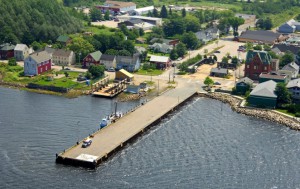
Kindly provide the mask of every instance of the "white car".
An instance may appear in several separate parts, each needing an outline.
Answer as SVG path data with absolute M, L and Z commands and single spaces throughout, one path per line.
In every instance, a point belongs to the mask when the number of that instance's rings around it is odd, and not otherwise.
M 86 138 L 83 142 L 82 147 L 85 148 L 91 145 L 92 144 L 92 140 L 90 138 Z

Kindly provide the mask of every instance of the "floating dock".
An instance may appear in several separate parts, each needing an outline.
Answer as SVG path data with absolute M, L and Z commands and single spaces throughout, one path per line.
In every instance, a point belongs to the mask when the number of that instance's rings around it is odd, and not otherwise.
M 125 145 L 144 133 L 148 129 L 152 126 L 155 125 L 163 118 L 182 104 L 191 98 L 196 94 L 196 89 L 185 87 L 179 87 L 164 93 L 127 114 L 116 122 L 92 134 L 92 144 L 86 148 L 81 148 L 82 141 L 68 149 L 56 155 L 56 162 L 59 163 L 68 165 L 85 167 L 90 168 L 95 168 L 104 161 L 108 159 L 112 155 L 119 150 Z
M 109 78 L 107 75 L 105 78 L 98 82 L 93 84 L 92 87 L 92 95 L 94 96 L 107 97 L 111 98 L 114 97 L 122 92 L 127 88 L 127 84 L 126 80 L 118 81 L 117 83 L 113 83 L 109 84 Z

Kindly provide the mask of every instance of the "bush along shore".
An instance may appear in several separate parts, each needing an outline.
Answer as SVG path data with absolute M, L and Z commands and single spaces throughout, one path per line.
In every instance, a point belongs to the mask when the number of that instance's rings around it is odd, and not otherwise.
M 246 115 L 267 120 L 273 122 L 283 125 L 284 125 L 294 130 L 300 130 L 300 122 L 295 119 L 295 118 L 284 115 L 281 114 L 271 110 L 265 109 L 253 108 L 241 107 L 240 105 L 243 100 L 228 94 L 220 93 L 199 93 L 199 96 L 218 100 L 224 103 L 226 103 L 230 105 L 233 111 Z

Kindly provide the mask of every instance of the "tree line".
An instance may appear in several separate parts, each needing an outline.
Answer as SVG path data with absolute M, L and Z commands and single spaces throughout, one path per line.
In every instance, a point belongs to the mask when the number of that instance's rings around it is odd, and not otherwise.
M 0 19 L 0 43 L 6 42 L 15 43 L 21 43 L 30 44 L 34 41 L 41 41 L 46 42 L 50 40 L 53 41 L 61 34 L 74 33 L 80 31 L 82 26 L 81 22 L 73 17 L 65 10 L 63 6 L 56 1 L 38 0 L 12 0 L 8 1 L 4 0 L 0 0 L 0 10 L 1 14 Z

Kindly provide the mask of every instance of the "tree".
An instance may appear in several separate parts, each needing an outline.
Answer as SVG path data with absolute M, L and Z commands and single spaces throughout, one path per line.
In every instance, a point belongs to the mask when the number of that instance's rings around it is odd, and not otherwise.
M 287 88 L 286 89 L 286 85 L 283 83 L 278 83 L 275 90 L 275 94 L 277 95 L 277 102 L 280 107 L 283 104 L 290 104 L 291 102 L 291 95 Z
M 102 20 L 102 14 L 100 10 L 94 7 L 90 10 L 90 16 L 91 20 L 95 22 L 95 21 Z
M 172 60 L 176 60 L 178 57 L 178 55 L 175 49 L 172 49 L 170 53 L 170 59 Z
M 72 39 L 72 43 L 67 46 L 68 49 L 73 51 L 77 54 L 81 53 L 82 55 L 82 57 L 84 57 L 89 53 L 94 51 L 95 50 L 93 45 L 83 38 L 81 37 L 75 37 Z
M 131 54 L 128 50 L 122 49 L 124 50 L 119 50 L 118 53 L 118 55 L 123 56 L 131 56 Z
M 172 10 L 173 9 L 169 8 L 169 15 L 172 16 L 173 14 L 172 15 Z
M 185 32 L 186 28 L 186 24 L 184 19 L 183 19 L 177 18 L 179 19 L 172 19 L 168 21 L 164 22 L 163 26 L 163 30 L 164 34 L 168 37 L 174 36 L 176 34 L 183 34 Z
M 240 62 L 238 62 L 238 58 L 235 56 L 233 56 L 231 60 L 231 63 L 236 65 Z
M 176 52 L 179 57 L 182 57 L 186 54 L 187 50 L 186 45 L 181 42 L 177 44 L 176 48 Z
M 96 78 L 102 76 L 104 74 L 105 68 L 103 65 L 91 65 L 88 70 L 92 75 L 95 79 Z
M 267 18 L 264 22 L 264 27 L 267 31 L 268 30 L 272 29 L 273 25 L 272 21 L 268 16 Z
M 198 32 L 201 26 L 200 27 L 200 23 L 199 21 L 196 17 L 189 15 L 185 17 L 186 28 L 186 32 L 192 31 L 193 32 Z
M 216 55 L 213 55 L 213 59 L 217 62 L 217 60 L 218 60 Z
M 262 46 L 261 45 L 257 45 L 253 47 L 254 50 L 258 50 L 261 51 L 262 50 Z
M 226 63 L 227 64 L 229 60 L 225 55 L 222 59 L 222 63 Z
M 253 49 L 253 44 L 249 42 L 247 42 L 246 45 L 246 50 L 248 51 Z
M 186 15 L 186 11 L 184 7 L 181 11 L 182 17 L 185 17 Z
M 65 71 L 64 73 L 65 77 L 68 77 L 69 75 L 69 73 Z
M 271 49 L 270 45 L 266 44 L 263 46 L 263 47 L 265 51 L 271 51 Z
M 280 58 L 279 66 L 280 64 L 280 67 L 283 67 L 289 63 L 293 62 L 294 60 L 294 54 L 292 52 L 288 51 Z
M 278 57 L 275 52 L 271 51 L 268 52 L 268 53 L 272 58 L 273 59 L 278 59 Z
M 160 16 L 162 18 L 168 18 L 168 12 L 164 4 L 161 9 Z
M 105 20 L 109 20 L 110 16 L 109 18 L 110 14 L 110 13 L 108 9 L 105 13 L 104 18 Z
M 196 33 L 190 32 L 186 33 L 184 33 L 182 37 L 182 41 L 185 45 L 186 43 L 187 48 L 190 49 L 196 49 L 198 46 L 199 42 L 195 34 Z
M 159 15 L 158 10 L 154 8 L 152 13 L 153 17 L 159 17 Z
M 209 87 L 214 84 L 214 81 L 208 76 L 207 76 L 204 81 L 204 84 Z
M 264 28 L 264 20 L 262 19 L 258 19 L 256 23 L 255 24 L 256 28 Z
M 91 79 L 92 78 L 92 74 L 91 73 L 87 71 L 85 75 L 86 79 Z
M 110 55 L 118 55 L 118 50 L 113 49 L 109 49 L 105 51 L 105 54 Z
M 11 66 L 16 66 L 17 64 L 16 58 L 10 58 L 8 61 L 8 65 Z

